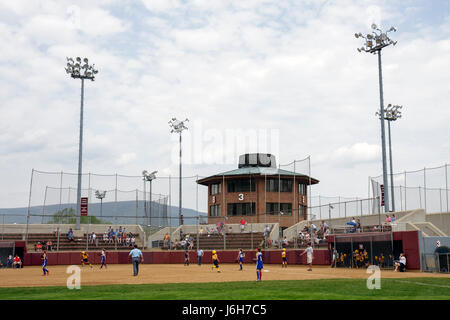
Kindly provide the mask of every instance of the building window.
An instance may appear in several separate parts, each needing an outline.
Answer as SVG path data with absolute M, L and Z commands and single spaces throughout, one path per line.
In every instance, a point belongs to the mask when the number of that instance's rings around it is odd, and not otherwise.
M 306 195 L 306 185 L 301 183 L 300 182 L 298 186 L 299 194 L 304 195 Z
M 220 216 L 220 204 L 216 205 L 211 205 L 210 208 L 210 214 L 208 215 L 213 216 Z
M 267 179 L 266 184 L 266 191 L 269 192 L 278 192 L 280 188 L 278 187 L 282 187 L 281 188 L 280 192 L 292 192 L 292 183 L 293 181 L 289 179 Z
M 282 215 L 292 215 L 292 203 L 266 203 L 266 214 L 274 215 L 278 215 L 280 211 L 284 214 Z M 278 204 L 279 206 L 280 204 L 280 210 L 279 208 Z
M 306 216 L 307 211 L 307 207 L 303 205 L 299 205 L 299 217 L 302 217 Z
M 254 202 L 250 203 L 229 203 L 228 206 L 228 216 L 244 216 L 255 215 L 255 207 L 256 207 Z
M 233 180 L 228 180 L 227 184 L 227 188 L 228 192 L 254 192 L 255 190 L 255 180 L 253 179 L 231 179 Z
M 215 195 L 220 193 L 221 191 L 221 184 L 219 183 L 215 184 L 211 184 L 210 187 L 210 195 Z

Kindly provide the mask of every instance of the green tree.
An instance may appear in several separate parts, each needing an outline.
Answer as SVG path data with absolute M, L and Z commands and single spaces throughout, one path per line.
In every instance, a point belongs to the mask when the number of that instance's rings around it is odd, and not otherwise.
M 71 208 L 65 208 L 61 210 L 60 210 L 54 214 L 53 213 L 53 218 L 47 223 L 52 224 L 75 224 L 76 222 L 76 216 L 75 209 Z M 100 219 L 95 216 L 81 216 L 80 219 L 80 223 L 83 224 L 110 224 L 110 222 L 103 220 Z

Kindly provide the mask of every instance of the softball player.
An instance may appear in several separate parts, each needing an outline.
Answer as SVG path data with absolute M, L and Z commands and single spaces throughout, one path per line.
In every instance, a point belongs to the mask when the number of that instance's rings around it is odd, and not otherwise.
M 104 265 L 106 270 L 107 267 L 106 260 L 106 253 L 105 249 L 102 249 L 100 256 L 101 254 L 101 264 L 100 268 L 101 270 Z
M 256 258 L 256 264 L 257 276 L 257 280 L 255 281 L 262 281 L 262 276 L 263 262 L 261 250 L 260 248 L 257 249 Z
M 93 267 L 91 263 L 89 262 L 87 253 L 84 251 L 82 251 L 82 258 L 81 262 L 83 267 L 85 263 L 90 264 L 88 265 L 92 268 Z
M 287 267 L 287 259 L 286 250 L 284 247 L 281 254 L 282 260 L 282 267 L 288 268 Z
M 47 255 L 45 250 L 44 249 L 42 256 L 41 255 L 42 263 L 43 276 L 45 276 L 49 274 L 49 270 L 45 267 L 47 267 Z
M 245 256 L 245 254 L 242 249 L 239 249 L 238 257 L 236 258 L 238 258 L 238 262 L 240 267 L 239 271 L 242 271 L 243 269 L 243 260 Z
M 212 269 L 216 268 L 218 273 L 220 273 L 219 266 L 219 260 L 217 254 L 215 250 L 212 251 L 212 256 L 213 264 Z

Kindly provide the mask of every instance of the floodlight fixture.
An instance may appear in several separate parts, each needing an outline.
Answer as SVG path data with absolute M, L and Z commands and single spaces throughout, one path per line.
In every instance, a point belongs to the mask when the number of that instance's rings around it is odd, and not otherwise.
M 365 36 L 361 33 L 355 33 L 355 38 L 364 38 L 366 41 L 365 46 L 357 49 L 359 52 L 363 51 L 375 54 L 383 48 L 392 44 L 396 45 L 397 41 L 394 41 L 388 37 L 388 32 L 396 32 L 397 30 L 394 26 L 385 32 L 378 28 L 376 24 L 372 24 L 372 30 L 373 28 L 372 34 L 368 34 Z M 375 40 L 375 46 L 373 45 L 374 43 L 370 40 Z
M 98 72 L 98 70 L 96 69 L 94 64 L 90 65 L 89 66 L 88 60 L 89 62 L 88 58 L 84 58 L 83 60 L 84 64 L 82 65 L 81 66 L 82 60 L 80 57 L 76 57 L 76 63 L 73 58 L 66 57 L 67 61 L 66 67 L 65 69 L 67 74 L 70 74 L 72 78 L 88 79 L 94 82 L 95 76 Z
M 101 191 L 97 190 L 96 189 L 95 194 L 96 198 L 98 199 L 102 199 L 106 197 L 106 191 L 99 192 Z

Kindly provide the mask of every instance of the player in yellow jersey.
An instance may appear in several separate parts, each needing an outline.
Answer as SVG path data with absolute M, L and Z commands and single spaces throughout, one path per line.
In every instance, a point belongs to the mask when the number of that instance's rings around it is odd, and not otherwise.
M 281 254 L 282 260 L 282 268 L 285 267 L 283 268 L 287 268 L 287 259 L 286 250 L 284 247 Z
M 213 250 L 212 253 L 212 258 L 213 264 L 212 269 L 216 268 L 218 273 L 220 273 L 219 264 L 219 259 L 217 254 L 215 250 Z
M 82 254 L 82 258 L 81 262 L 83 267 L 86 262 L 87 265 L 88 263 L 91 268 L 93 267 L 91 263 L 89 262 L 88 258 L 88 254 L 84 251 L 82 251 L 81 256 Z

